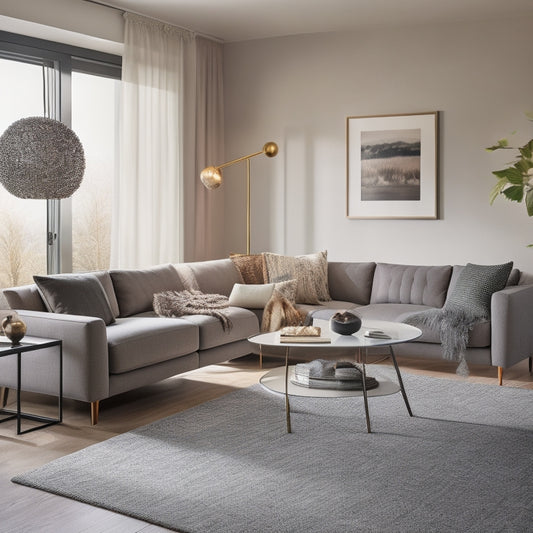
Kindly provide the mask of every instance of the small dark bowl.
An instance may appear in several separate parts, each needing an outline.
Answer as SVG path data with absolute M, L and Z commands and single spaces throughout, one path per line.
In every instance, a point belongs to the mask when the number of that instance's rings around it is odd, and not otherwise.
M 331 331 L 341 335 L 351 335 L 357 332 L 361 328 L 362 322 L 360 317 L 352 312 L 347 311 L 343 313 L 336 313 L 330 320 L 330 327 Z

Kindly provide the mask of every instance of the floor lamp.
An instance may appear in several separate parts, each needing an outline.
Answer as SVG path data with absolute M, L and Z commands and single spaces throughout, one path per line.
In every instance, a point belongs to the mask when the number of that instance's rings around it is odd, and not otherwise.
M 217 166 L 210 166 L 205 168 L 200 174 L 200 178 L 204 186 L 210 190 L 218 188 L 222 183 L 223 179 L 221 169 L 239 162 L 246 160 L 247 200 L 247 247 L 246 254 L 250 254 L 251 217 L 250 198 L 250 159 L 259 155 L 264 154 L 268 157 L 273 157 L 277 155 L 278 151 L 278 147 L 276 143 L 272 142 L 268 142 L 264 145 L 262 150 L 233 160 Z

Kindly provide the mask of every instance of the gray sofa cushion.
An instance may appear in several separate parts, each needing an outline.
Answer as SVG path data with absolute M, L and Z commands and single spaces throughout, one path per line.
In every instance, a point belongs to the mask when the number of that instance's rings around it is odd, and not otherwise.
M 372 262 L 328 262 L 328 280 L 330 296 L 334 300 L 347 301 L 363 305 L 369 304 L 370 300 L 373 280 L 376 263 Z
M 235 267 L 232 261 L 229 259 L 221 259 L 205 261 L 176 264 L 174 266 L 178 273 L 185 288 L 189 290 L 199 290 L 206 294 L 221 294 L 229 297 L 235 283 L 242 283 L 242 279 L 240 273 Z
M 224 331 L 219 320 L 213 317 L 204 315 L 194 315 L 184 316 L 183 319 L 199 327 L 199 346 L 200 350 L 204 350 L 218 346 L 245 339 L 251 336 L 259 333 L 259 322 L 256 314 L 249 310 L 235 307 L 230 307 L 228 311 L 228 316 L 232 324 L 232 329 Z
M 118 318 L 116 323 L 107 327 L 107 334 L 109 354 L 109 370 L 111 374 L 119 374 L 192 353 L 198 349 L 199 341 L 198 329 L 194 325 L 179 318 L 145 317 Z
M 444 305 L 452 271 L 452 267 L 448 265 L 444 266 L 421 266 L 378 263 L 375 270 L 370 303 L 399 303 L 421 305 L 440 308 Z
M 185 289 L 176 270 L 171 264 L 166 265 L 161 265 L 142 270 L 111 270 L 110 274 L 117 299 L 120 312 L 119 317 L 127 317 L 153 309 L 153 295 L 156 293 L 171 290 L 180 291 Z
M 94 274 L 64 274 L 66 275 L 43 276 L 33 276 L 48 311 L 55 313 L 69 314 L 101 318 L 107 326 L 115 321 L 106 293 L 102 285 Z
M 48 311 L 44 303 L 37 287 L 35 284 L 16 287 L 3 289 L 3 293 L 11 309 L 20 309 L 43 312 Z

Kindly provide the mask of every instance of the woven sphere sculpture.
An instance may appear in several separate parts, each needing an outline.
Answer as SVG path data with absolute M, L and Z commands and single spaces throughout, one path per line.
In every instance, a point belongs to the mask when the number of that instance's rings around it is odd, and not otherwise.
M 43 117 L 28 117 L 16 121 L 7 128 L 0 138 L 0 181 L 7 191 L 19 198 L 32 199 L 60 199 L 70 197 L 79 187 L 82 181 L 85 169 L 85 159 L 82 145 L 76 134 L 69 128 L 59 121 Z

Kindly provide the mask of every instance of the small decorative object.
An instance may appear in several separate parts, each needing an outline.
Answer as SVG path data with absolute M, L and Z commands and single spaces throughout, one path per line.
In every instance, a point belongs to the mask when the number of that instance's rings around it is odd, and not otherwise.
M 20 318 L 16 318 L 12 315 L 7 315 L 2 321 L 2 327 L 6 337 L 11 341 L 13 345 L 19 344 L 21 339 L 25 336 L 26 332 L 26 326 L 24 322 Z
M 60 199 L 70 197 L 80 186 L 85 170 L 85 159 L 82 144 L 74 132 L 63 123 L 46 117 L 28 117 L 19 120 L 10 125 L 0 137 L 0 183 L 14 196 L 25 199 Z
M 334 332 L 341 335 L 351 335 L 356 332 L 361 328 L 362 322 L 360 317 L 354 313 L 349 311 L 342 312 L 338 312 L 333 315 L 330 320 L 330 329 Z

